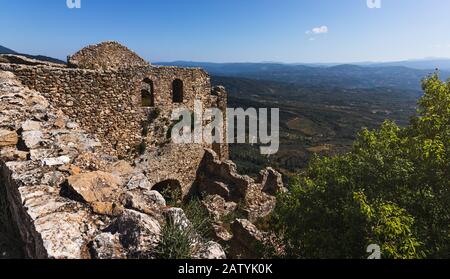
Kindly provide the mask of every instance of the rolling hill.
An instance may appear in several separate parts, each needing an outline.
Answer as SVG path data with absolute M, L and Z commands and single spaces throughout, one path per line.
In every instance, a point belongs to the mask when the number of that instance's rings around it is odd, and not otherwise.
M 450 71 L 450 59 L 442 58 L 441 59 L 435 58 L 432 58 L 428 59 L 421 59 L 413 60 L 399 61 L 379 63 L 371 63 L 367 65 L 373 67 L 373 66 L 377 67 L 396 66 L 401 66 L 410 68 L 415 69 L 422 69 L 420 70 L 429 69 L 437 69 L 445 71 Z
M 212 85 L 225 85 L 229 94 L 229 107 L 279 108 L 280 112 L 280 149 L 278 153 L 268 158 L 259 154 L 258 145 L 240 144 L 231 145 L 230 152 L 231 158 L 237 165 L 241 172 L 251 175 L 256 176 L 261 168 L 273 166 L 282 172 L 287 178 L 304 168 L 314 154 L 325 155 L 339 154 L 349 151 L 353 141 L 362 127 L 376 128 L 387 119 L 395 121 L 402 126 L 407 124 L 411 116 L 415 115 L 416 101 L 422 94 L 419 90 L 407 89 L 378 87 L 374 88 L 347 88 L 331 87 L 325 84 L 303 85 L 272 81 L 233 77 L 212 76 Z
M 293 64 L 265 63 L 215 63 L 187 62 L 179 61 L 168 63 L 156 63 L 160 65 L 169 65 L 185 67 L 199 67 L 203 68 L 213 75 L 220 76 L 247 78 L 258 80 L 268 80 L 295 84 L 305 86 L 313 86 L 319 84 L 327 85 L 331 87 L 348 88 L 367 88 L 382 87 L 421 90 L 421 79 L 435 71 L 435 69 L 415 69 L 402 66 L 381 66 L 371 65 L 367 66 L 346 64 L 330 66 L 297 65 Z M 444 79 L 450 77 L 450 71 L 441 71 L 441 75 Z

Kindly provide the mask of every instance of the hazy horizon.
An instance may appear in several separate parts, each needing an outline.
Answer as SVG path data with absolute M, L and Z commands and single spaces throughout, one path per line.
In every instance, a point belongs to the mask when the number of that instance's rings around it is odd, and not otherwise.
M 339 65 L 346 64 L 376 64 L 389 63 L 422 61 L 445 60 L 450 60 L 450 57 L 425 57 L 423 58 L 414 58 L 402 60 L 376 61 L 355 61 L 351 62 L 345 61 L 338 62 L 334 61 L 326 62 L 303 62 L 299 61 L 295 62 L 269 61 L 212 61 L 208 60 L 204 61 L 185 59 L 187 60 L 180 59 L 176 60 L 154 61 L 149 61 L 149 62 L 158 64 L 159 63 L 170 63 L 181 62 L 200 63 L 223 64 L 243 64 L 247 63 L 256 64 L 273 64 L 296 65 L 331 65 L 335 64 Z M 44 55 L 41 53 L 31 53 L 24 51 L 13 49 L 4 44 L 0 43 L 0 46 L 13 50 L 20 54 L 39 55 Z M 48 55 L 49 57 L 59 59 L 63 61 L 66 61 L 68 55 L 74 54 L 72 53 L 62 57 Z
M 186 61 L 224 63 L 261 63 L 265 61 L 293 64 L 349 64 L 369 62 L 380 63 L 422 59 L 428 57 L 450 58 L 450 40 L 443 36 L 450 28 L 450 20 L 447 15 L 450 8 L 450 2 L 442 0 L 381 0 L 381 8 L 369 8 L 366 0 L 335 1 L 331 0 L 293 0 L 277 1 L 273 0 L 223 1 L 194 0 L 190 1 L 136 0 L 132 2 L 123 0 L 81 0 L 81 9 L 69 9 L 65 0 L 32 1 L 28 0 L 0 0 L 1 45 L 19 52 L 44 55 L 64 60 L 68 56 L 85 46 L 108 40 L 119 41 L 149 61 Z

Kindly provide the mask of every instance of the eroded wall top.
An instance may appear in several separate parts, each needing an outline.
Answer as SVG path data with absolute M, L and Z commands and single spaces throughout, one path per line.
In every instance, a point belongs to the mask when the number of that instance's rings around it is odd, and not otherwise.
M 150 65 L 150 64 L 128 48 L 116 42 L 109 41 L 94 45 L 89 46 L 82 49 L 73 55 L 68 57 L 68 67 L 98 70 L 116 70 L 125 68 L 140 67 L 145 67 Z

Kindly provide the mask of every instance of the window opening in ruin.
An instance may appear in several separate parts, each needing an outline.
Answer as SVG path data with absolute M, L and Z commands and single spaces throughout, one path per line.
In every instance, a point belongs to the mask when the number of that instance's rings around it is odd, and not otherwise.
M 179 79 L 175 79 L 177 80 L 174 80 L 172 85 L 173 97 L 173 103 L 183 103 L 183 82 Z
M 147 78 L 146 77 L 143 81 L 142 85 L 141 94 L 141 103 L 142 107 L 154 107 L 154 86 L 153 81 Z

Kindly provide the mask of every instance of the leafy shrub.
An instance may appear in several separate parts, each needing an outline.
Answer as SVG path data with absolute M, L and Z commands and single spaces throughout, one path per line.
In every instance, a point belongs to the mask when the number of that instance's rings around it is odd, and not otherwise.
M 213 232 L 212 221 L 207 210 L 203 207 L 199 198 L 195 197 L 184 203 L 177 199 L 178 202 L 174 202 L 171 206 L 181 207 L 192 225 L 192 227 L 188 229 L 182 229 L 170 222 L 166 223 L 162 230 L 161 236 L 161 240 L 156 250 L 157 257 L 161 259 L 187 259 L 191 258 L 192 251 L 191 242 L 191 236 L 196 233 L 205 240 L 210 240 Z M 179 195 L 176 193 L 171 193 L 171 195 Z M 169 190 L 167 190 L 165 194 L 169 194 Z
M 448 258 L 450 254 L 450 165 L 450 82 L 442 82 L 436 74 L 423 81 L 424 95 L 419 102 L 418 117 L 413 118 L 409 126 L 404 129 L 389 121 L 385 122 L 380 129 L 375 131 L 363 130 L 358 136 L 350 153 L 334 157 L 314 158 L 304 173 L 299 175 L 290 186 L 290 192 L 280 196 L 272 218 L 272 229 L 281 238 L 286 250 L 284 256 L 290 258 L 367 258 L 366 247 L 371 244 L 378 244 L 382 250 L 382 258 Z
M 176 188 L 176 189 L 169 187 L 166 188 L 160 191 L 161 195 L 163 196 L 166 201 L 167 205 L 173 207 L 181 207 L 182 203 L 182 194 L 180 189 Z
M 195 196 L 183 201 L 182 196 L 181 190 L 177 187 L 176 189 L 168 187 L 161 191 L 161 193 L 166 200 L 168 206 L 182 208 L 187 217 L 192 224 L 192 229 L 205 239 L 209 240 L 212 236 L 213 231 L 212 220 L 207 209 L 203 206 L 200 198 Z

